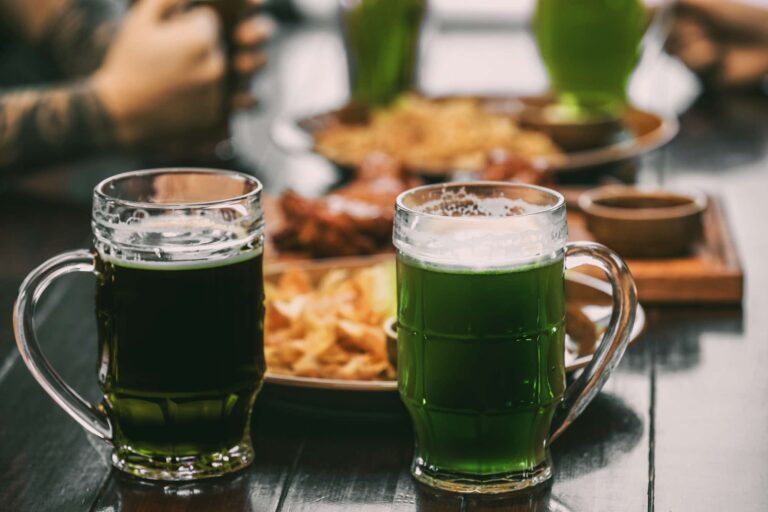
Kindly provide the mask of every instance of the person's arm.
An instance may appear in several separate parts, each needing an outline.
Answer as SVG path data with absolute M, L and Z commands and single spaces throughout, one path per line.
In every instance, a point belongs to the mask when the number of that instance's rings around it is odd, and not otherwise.
M 734 1 L 718 0 L 678 0 L 675 9 L 675 18 L 667 45 L 667 50 L 678 58 L 702 80 L 704 86 L 711 89 L 728 89 L 753 88 L 768 78 L 768 8 Z
M 225 119 L 224 90 L 225 56 L 220 45 L 220 32 L 216 15 L 209 7 L 197 7 L 184 11 L 177 9 L 185 0 L 141 0 L 126 16 L 100 67 L 87 79 L 76 84 L 22 91 L 0 91 L 0 172 L 10 169 L 20 170 L 106 148 L 134 148 L 174 140 L 192 140 L 220 127 Z M 251 75 L 265 62 L 260 48 L 270 29 L 257 19 L 243 21 L 236 35 L 239 50 L 234 67 L 243 78 Z M 22 0 L 34 3 L 45 0 Z
M 7 171 L 20 171 L 27 168 L 59 161 L 90 151 L 111 148 L 115 143 L 112 119 L 108 116 L 90 81 L 83 82 L 52 88 L 23 90 L 0 94 L 0 175 Z
M 8 25 L 27 43 L 43 50 L 49 54 L 62 74 L 71 77 L 81 77 L 93 72 L 100 65 L 125 13 L 124 3 L 113 0 L 0 0 L 0 11 L 9 21 Z
M 109 0 L 65 0 L 62 7 L 50 20 L 42 35 L 41 45 L 53 59 L 60 71 L 70 77 L 85 76 L 99 67 L 118 29 L 125 10 L 121 3 Z
M 29 44 L 43 49 L 51 56 L 59 69 L 65 76 L 74 77 L 86 76 L 97 69 L 102 62 L 113 40 L 126 13 L 126 1 L 114 0 L 0 0 L 0 16 L 8 20 L 8 26 Z M 249 17 L 237 27 L 235 38 L 238 45 L 238 51 L 233 62 L 237 71 L 247 76 L 264 65 L 266 58 L 258 49 L 268 38 L 272 31 L 271 23 L 262 18 Z M 263 0 L 245 0 L 244 4 L 251 12 L 263 4 Z
M 208 130 L 219 125 L 223 116 L 223 82 L 225 59 L 219 44 L 218 20 L 210 8 L 196 8 L 182 13 L 176 8 L 184 0 L 143 0 L 126 17 L 101 66 L 88 78 L 75 83 L 18 90 L 0 91 L 0 171 L 25 171 L 35 166 L 64 160 L 111 147 L 129 148 Z

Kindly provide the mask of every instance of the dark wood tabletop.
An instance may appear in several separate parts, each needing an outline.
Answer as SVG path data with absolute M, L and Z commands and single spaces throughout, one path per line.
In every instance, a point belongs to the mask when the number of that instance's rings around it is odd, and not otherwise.
M 149 484 L 123 477 L 109 467 L 107 446 L 87 434 L 45 395 L 15 352 L 9 313 L 21 279 L 36 265 L 59 252 L 89 244 L 89 206 L 81 200 L 19 191 L 0 196 L 0 391 L 0 509 L 14 512 L 75 511 L 464 511 L 487 510 L 585 511 L 768 511 L 768 310 L 768 98 L 742 95 L 701 98 L 681 115 L 681 133 L 672 143 L 643 162 L 643 180 L 700 187 L 722 197 L 747 275 L 743 306 L 684 306 L 648 308 L 648 328 L 641 341 L 632 346 L 600 395 L 553 448 L 555 475 L 552 483 L 534 492 L 508 497 L 482 498 L 438 493 L 417 485 L 408 474 L 413 441 L 409 423 L 404 416 L 374 419 L 310 415 L 288 411 L 266 393 L 257 402 L 252 431 L 257 459 L 250 468 L 232 477 L 206 482 L 175 485 Z M 337 99 L 340 80 L 312 79 L 318 68 L 307 55 L 287 55 L 293 44 L 312 44 L 338 51 L 325 28 L 295 28 L 286 31 L 275 46 L 272 65 L 258 84 L 264 103 L 262 111 L 237 119 L 235 141 L 244 159 L 274 192 L 288 185 L 315 191 L 333 181 L 333 173 L 313 156 L 285 155 L 269 142 L 269 122 L 277 112 L 291 110 L 288 100 L 303 93 L 318 98 L 318 105 Z M 98 400 L 93 284 L 87 276 L 75 276 L 52 287 L 39 311 L 38 325 L 44 350 L 66 381 L 93 400 Z M 312 107 L 308 99 L 293 111 Z M 335 83 L 327 95 L 321 87 Z M 79 187 L 94 186 L 81 178 Z

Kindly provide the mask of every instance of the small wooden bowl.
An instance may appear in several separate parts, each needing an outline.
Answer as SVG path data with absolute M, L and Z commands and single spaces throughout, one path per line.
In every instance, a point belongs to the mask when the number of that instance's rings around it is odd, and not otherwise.
M 647 258 L 673 257 L 689 253 L 697 241 L 701 239 L 703 231 L 702 218 L 707 205 L 707 197 L 701 193 L 642 188 L 616 185 L 590 190 L 581 195 L 578 202 L 580 209 L 585 213 L 588 229 L 597 240 L 626 257 Z
M 558 115 L 552 104 L 538 105 L 528 104 L 519 114 L 520 124 L 524 127 L 534 129 L 548 134 L 557 145 L 568 152 L 589 150 L 595 148 L 608 146 L 618 141 L 625 134 L 621 116 L 610 116 L 602 113 L 579 120 L 564 118 Z

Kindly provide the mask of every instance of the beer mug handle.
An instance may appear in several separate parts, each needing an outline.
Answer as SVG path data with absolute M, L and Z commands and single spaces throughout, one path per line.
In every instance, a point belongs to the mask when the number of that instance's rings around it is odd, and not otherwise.
M 611 284 L 613 308 L 610 321 L 602 340 L 589 364 L 578 378 L 567 388 L 561 405 L 552 426 L 550 443 L 559 437 L 583 411 L 597 394 L 620 360 L 628 344 L 635 318 L 637 303 L 636 287 L 629 270 L 624 262 L 615 252 L 600 244 L 589 242 L 575 242 L 567 244 L 565 254 L 565 268 L 569 269 L 586 264 L 596 266 L 605 271 Z
M 75 272 L 95 273 L 94 255 L 87 250 L 76 250 L 61 254 L 50 259 L 32 271 L 22 283 L 13 311 L 13 328 L 18 349 L 24 362 L 36 380 L 56 403 L 89 432 L 110 443 L 113 436 L 112 424 L 104 410 L 86 401 L 62 379 L 42 353 L 36 335 L 34 317 L 38 302 L 49 285 L 60 276 Z

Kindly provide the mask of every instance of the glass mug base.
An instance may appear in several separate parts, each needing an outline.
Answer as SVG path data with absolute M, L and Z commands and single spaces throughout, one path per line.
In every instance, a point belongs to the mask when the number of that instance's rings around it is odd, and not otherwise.
M 553 475 L 551 460 L 548 454 L 545 461 L 530 470 L 518 471 L 485 475 L 481 475 L 443 471 L 429 466 L 419 457 L 415 458 L 411 470 L 413 477 L 418 481 L 428 486 L 444 491 L 475 494 L 501 494 L 529 489 L 547 482 Z
M 254 452 L 250 441 L 244 441 L 229 449 L 194 456 L 172 457 L 161 457 L 144 455 L 127 448 L 121 448 L 114 451 L 112 455 L 112 462 L 114 467 L 130 475 L 149 480 L 178 481 L 186 481 L 218 477 L 243 469 L 252 463 L 254 459 Z

